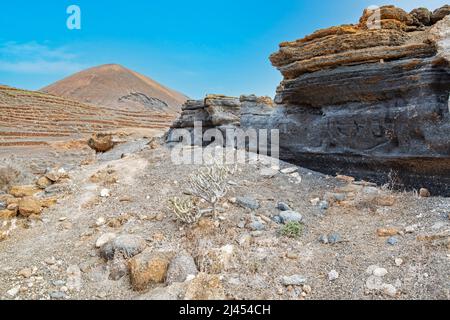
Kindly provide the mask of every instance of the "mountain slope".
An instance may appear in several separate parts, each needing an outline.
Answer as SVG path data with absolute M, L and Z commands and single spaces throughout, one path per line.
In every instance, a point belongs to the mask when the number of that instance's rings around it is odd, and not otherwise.
M 59 81 L 40 90 L 55 95 L 70 98 L 81 102 L 108 107 L 121 110 L 130 110 L 139 111 L 150 110 L 155 112 L 170 113 L 176 113 L 180 112 L 182 104 L 186 101 L 187 97 L 180 93 L 166 87 L 147 77 L 116 64 L 109 64 L 88 69 L 75 74 Z

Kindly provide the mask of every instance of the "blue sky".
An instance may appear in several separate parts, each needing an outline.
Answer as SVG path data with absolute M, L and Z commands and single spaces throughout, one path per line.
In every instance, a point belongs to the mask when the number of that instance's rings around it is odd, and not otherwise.
M 373 5 L 394 4 L 407 10 L 422 6 L 434 9 L 445 4 L 449 0 L 392 0 L 388 1 L 366 0 L 315 1 L 309 0 L 219 0 L 215 1 L 197 0 L 131 0 L 127 1 L 103 0 L 53 0 L 29 1 L 18 0 L 1 3 L 0 17 L 0 83 L 27 89 L 38 89 L 84 68 L 109 63 L 118 63 L 150 77 L 193 98 L 200 98 L 208 93 L 219 93 L 236 96 L 252 93 L 273 96 L 282 76 L 268 61 L 269 55 L 276 51 L 280 42 L 298 39 L 318 29 L 340 24 L 357 22 L 364 8 Z M 70 30 L 66 27 L 67 7 L 74 4 L 81 8 L 82 30 Z

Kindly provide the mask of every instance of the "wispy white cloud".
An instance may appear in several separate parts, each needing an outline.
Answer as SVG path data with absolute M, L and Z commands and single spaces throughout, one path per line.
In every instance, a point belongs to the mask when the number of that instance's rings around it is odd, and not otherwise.
M 65 47 L 51 47 L 45 44 L 41 44 L 36 42 L 21 43 L 11 42 L 0 44 L 0 71 L 6 72 L 28 74 L 63 74 L 76 72 L 86 67 L 77 61 L 78 56 Z

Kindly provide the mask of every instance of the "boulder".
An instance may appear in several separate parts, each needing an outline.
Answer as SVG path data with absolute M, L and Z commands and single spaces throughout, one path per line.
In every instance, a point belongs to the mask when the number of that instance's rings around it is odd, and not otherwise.
M 188 285 L 185 295 L 185 300 L 223 300 L 226 298 L 223 286 L 219 276 L 217 275 L 211 275 L 204 273 L 199 273 Z
M 180 283 L 185 281 L 190 276 L 196 276 L 198 273 L 197 267 L 194 260 L 192 256 L 186 253 L 182 253 L 175 256 L 171 262 L 168 269 L 167 275 L 167 279 L 166 281 L 168 285 L 175 283 Z
M 91 148 L 97 152 L 106 152 L 110 150 L 114 147 L 114 143 L 111 134 L 99 133 L 97 133 L 92 135 L 92 137 L 88 140 L 88 144 L 90 148 Z
M 450 5 L 444 5 L 444 6 L 435 10 L 432 14 L 431 19 L 431 23 L 434 24 L 438 22 L 448 15 L 450 15 Z
M 32 215 L 40 215 L 42 210 L 41 202 L 37 199 L 33 197 L 23 197 L 19 202 L 19 213 L 24 217 L 29 217 Z
M 146 289 L 149 284 L 156 284 L 165 282 L 167 272 L 170 261 L 167 253 L 155 252 L 151 250 L 147 250 L 129 260 L 130 277 L 133 288 L 138 291 Z
M 426 8 L 419 8 L 412 10 L 410 13 L 410 15 L 414 18 L 421 24 L 425 26 L 430 26 L 432 23 L 432 12 Z
M 103 245 L 100 250 L 100 255 L 106 260 L 113 260 L 117 254 L 127 259 L 131 258 L 140 253 L 146 248 L 146 244 L 145 240 L 138 236 L 132 235 L 121 235 Z
M 12 186 L 9 191 L 9 194 L 13 196 L 18 198 L 30 196 L 33 196 L 41 191 L 40 189 L 33 185 L 24 185 L 22 186 Z

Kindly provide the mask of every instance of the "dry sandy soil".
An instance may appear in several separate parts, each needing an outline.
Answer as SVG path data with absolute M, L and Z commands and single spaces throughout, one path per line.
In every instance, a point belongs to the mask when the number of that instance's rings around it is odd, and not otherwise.
M 143 299 L 176 297 L 183 298 L 186 283 L 178 285 L 154 284 L 139 292 L 133 289 L 128 274 L 115 281 L 109 279 L 111 264 L 102 259 L 96 246 L 97 238 L 106 233 L 142 236 L 150 250 L 177 252 L 186 251 L 195 259 L 202 272 L 216 273 L 227 299 L 450 299 L 450 220 L 450 199 L 433 197 L 423 199 L 413 192 L 398 192 L 361 183 L 353 183 L 300 168 L 297 173 L 274 172 L 266 158 L 240 165 L 230 180 L 228 194 L 219 205 L 219 218 L 204 218 L 199 226 L 186 226 L 178 222 L 167 204 L 169 198 L 184 195 L 187 177 L 199 168 L 192 165 L 177 166 L 170 162 L 170 150 L 163 145 L 150 147 L 137 135 L 126 137 L 134 142 L 117 146 L 109 154 L 95 155 L 89 148 L 64 149 L 56 148 L 50 153 L 45 149 L 3 149 L 0 158 L 14 158 L 14 163 L 25 171 L 22 183 L 29 183 L 44 173 L 46 168 L 64 166 L 69 173 L 69 178 L 54 184 L 53 189 L 59 203 L 41 213 L 40 219 L 17 218 L 16 227 L 0 245 L 0 299 Z M 283 225 L 272 220 L 282 212 L 276 208 L 281 200 L 303 216 L 303 232 L 297 239 L 280 235 Z M 233 249 L 219 270 L 209 270 L 199 263 L 204 252 L 222 248 Z M 259 209 L 252 210 L 236 204 L 236 197 L 251 197 L 260 203 Z M 396 244 L 388 244 L 389 237 L 378 236 L 377 230 L 388 227 L 397 229 Z M 289 285 L 283 277 L 294 275 L 305 277 L 305 284 Z M 337 243 L 325 243 L 319 238 L 333 234 L 339 235 Z M 378 265 L 379 277 L 374 277 L 369 267 Z M 263 230 L 252 231 L 250 224 L 255 221 Z M 101 190 L 109 189 L 110 197 L 100 197 Z M 280 169 L 291 168 L 290 164 L 280 163 Z M 317 200 L 328 199 L 328 208 Z M 98 179 L 90 178 L 97 173 Z

